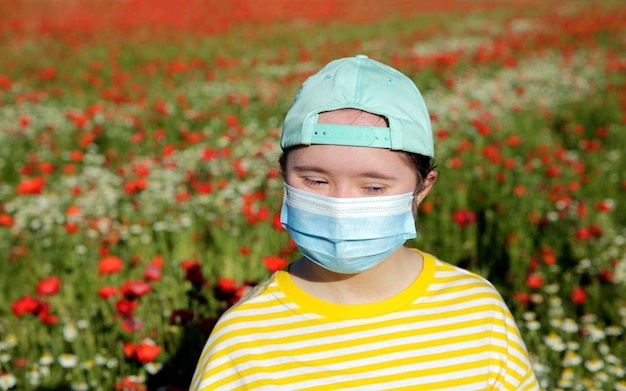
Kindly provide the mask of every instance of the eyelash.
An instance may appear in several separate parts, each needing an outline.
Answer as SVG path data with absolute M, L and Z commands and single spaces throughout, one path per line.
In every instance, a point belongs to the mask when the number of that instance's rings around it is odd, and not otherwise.
M 306 178 L 304 178 L 304 183 L 309 186 L 313 187 L 320 186 L 324 184 L 326 184 L 326 182 L 322 180 L 317 180 Z
M 379 187 L 367 187 L 365 188 L 366 192 L 370 193 L 371 194 L 381 194 L 385 192 L 385 187 L 381 186 Z

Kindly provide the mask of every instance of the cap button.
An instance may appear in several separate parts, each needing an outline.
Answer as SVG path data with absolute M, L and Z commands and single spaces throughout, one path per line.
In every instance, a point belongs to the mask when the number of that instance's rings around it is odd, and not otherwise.
M 357 56 L 356 54 L 356 58 L 363 58 L 365 59 L 370 58 L 366 55 L 362 54 L 358 54 Z

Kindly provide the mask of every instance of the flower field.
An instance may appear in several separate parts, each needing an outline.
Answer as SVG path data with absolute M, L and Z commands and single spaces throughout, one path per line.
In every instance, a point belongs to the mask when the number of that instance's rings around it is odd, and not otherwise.
M 277 163 L 281 122 L 303 79 L 334 58 L 362 53 L 393 66 L 415 79 L 431 112 L 436 141 L 437 184 L 419 210 L 417 247 L 485 276 L 497 286 L 518 321 L 544 390 L 626 390 L 626 4 L 619 1 L 471 1 L 363 0 L 358 7 L 348 0 L 204 1 L 0 0 L 0 217 L 0 390 L 186 390 L 205 339 L 219 315 L 252 287 L 299 255 L 278 221 L 282 196 L 282 180 Z

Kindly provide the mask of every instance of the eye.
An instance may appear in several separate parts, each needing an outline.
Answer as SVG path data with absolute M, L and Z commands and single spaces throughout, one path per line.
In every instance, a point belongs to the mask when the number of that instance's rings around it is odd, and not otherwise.
M 305 185 L 306 185 L 310 187 L 318 187 L 323 185 L 327 183 L 326 181 L 320 178 L 311 178 L 305 177 L 303 181 Z
M 368 185 L 363 188 L 366 194 L 374 195 L 378 195 L 383 194 L 386 190 L 385 186 L 381 185 Z

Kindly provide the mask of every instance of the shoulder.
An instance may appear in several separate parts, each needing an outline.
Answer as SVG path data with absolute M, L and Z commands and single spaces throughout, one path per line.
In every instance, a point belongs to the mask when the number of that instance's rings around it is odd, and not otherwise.
M 458 287 L 482 287 L 485 289 L 496 292 L 496 289 L 490 281 L 476 273 L 459 267 L 446 262 L 428 253 L 422 253 L 426 263 L 431 262 L 434 268 L 433 283 L 435 289 L 442 289 Z
M 483 277 L 475 273 L 440 260 L 429 254 L 423 254 L 426 264 L 430 264 L 432 276 L 427 288 L 419 301 L 427 306 L 431 306 L 442 312 L 449 311 L 455 314 L 459 311 L 465 313 L 469 312 L 480 313 L 489 318 L 505 318 L 513 320 L 507 305 L 498 291 L 493 284 Z
M 432 308 L 440 316 L 446 316 L 457 321 L 481 327 L 489 328 L 490 343 L 497 346 L 501 351 L 505 352 L 506 360 L 513 360 L 531 374 L 530 362 L 525 344 L 518 329 L 516 322 L 504 300 L 493 284 L 483 277 L 475 273 L 440 260 L 428 255 L 435 266 L 435 270 L 432 282 L 424 297 L 425 305 Z

